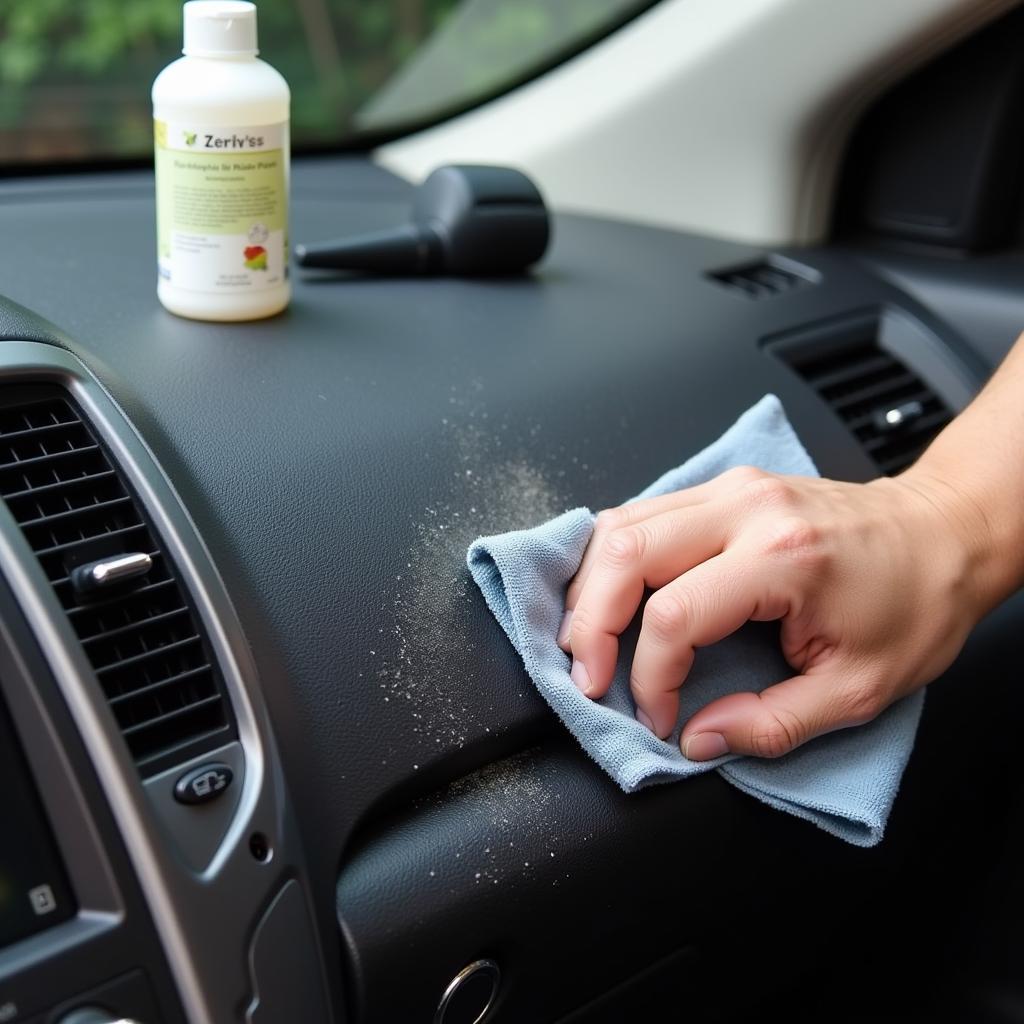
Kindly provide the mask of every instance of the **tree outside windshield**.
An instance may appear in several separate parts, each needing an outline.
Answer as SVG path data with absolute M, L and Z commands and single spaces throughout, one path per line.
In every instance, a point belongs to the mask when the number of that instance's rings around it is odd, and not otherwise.
M 505 91 L 604 35 L 651 4 L 652 0 L 258 0 L 261 56 L 281 71 L 292 89 L 292 138 L 296 149 L 357 145 L 433 121 Z M 149 154 L 153 140 L 149 88 L 159 70 L 181 53 L 181 0 L 0 0 L 0 166 L 139 158 Z

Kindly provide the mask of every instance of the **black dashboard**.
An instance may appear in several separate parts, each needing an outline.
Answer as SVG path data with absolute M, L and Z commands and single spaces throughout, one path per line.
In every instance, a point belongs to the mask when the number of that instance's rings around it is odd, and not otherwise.
M 361 1024 L 432 1020 L 444 990 L 465 966 L 485 959 L 501 970 L 491 1021 L 619 1020 L 671 992 L 697 1006 L 710 999 L 708 978 L 726 975 L 739 941 L 732 924 L 742 906 L 782 922 L 784 940 L 750 966 L 750 992 L 778 985 L 779 951 L 800 949 L 813 964 L 823 942 L 851 928 L 878 893 L 900 886 L 927 842 L 961 858 L 982 857 L 979 832 L 951 837 L 944 828 L 950 768 L 941 750 L 957 722 L 956 704 L 1002 688 L 1024 606 L 1011 602 L 982 626 L 929 709 L 886 843 L 860 852 L 761 806 L 711 776 L 624 797 L 561 732 L 467 576 L 463 555 L 476 535 L 534 524 L 569 507 L 614 505 L 713 439 L 762 394 L 775 392 L 824 475 L 861 481 L 914 455 L 924 438 L 866 444 L 785 352 L 864 348 L 887 356 L 949 415 L 964 405 L 1014 335 L 972 335 L 962 310 L 956 330 L 930 302 L 927 260 L 912 280 L 874 251 L 856 245 L 774 251 L 583 216 L 556 216 L 551 254 L 532 277 L 492 281 L 394 280 L 295 272 L 292 307 L 273 320 L 236 326 L 189 322 L 163 312 L 154 296 L 152 176 L 130 173 L 14 181 L 0 187 L 0 291 L 15 303 L 0 304 L 0 377 L 52 381 L 91 397 L 84 407 L 115 461 L 126 454 L 131 485 L 177 557 L 212 641 L 212 655 L 239 678 L 224 691 L 240 717 L 238 779 L 248 778 L 258 748 L 274 809 L 231 805 L 247 827 L 225 826 L 206 851 L 155 863 L 181 933 L 175 947 L 123 823 L 110 815 L 110 770 L 142 819 L 154 812 L 126 754 L 103 766 L 82 745 L 53 675 L 73 634 L 39 629 L 60 610 L 25 594 L 43 579 L 10 567 L 31 561 L 6 519 L 4 618 L 10 670 L 1 677 L 23 747 L 48 728 L 69 762 L 51 783 L 66 794 L 80 784 L 92 841 L 47 808 L 63 867 L 45 874 L 69 923 L 110 918 L 96 941 L 119 943 L 117 955 L 44 946 L 22 929 L 0 953 L 0 1021 L 60 1020 L 73 1006 L 97 1004 L 141 1020 L 198 1020 L 220 1005 L 227 1020 L 331 1019 Z M 410 186 L 360 159 L 306 158 L 293 167 L 293 240 L 310 241 L 401 221 Z M 1011 738 L 998 732 L 976 771 L 956 776 L 965 821 L 980 822 L 993 795 L 981 763 L 1010 757 Z M 145 972 L 146 1005 L 92 997 L 88 991 Z M 194 821 L 177 810 L 146 842 L 185 846 Z M 827 905 L 789 916 L 793 889 L 811 882 L 832 893 Z M 184 1004 L 175 956 L 209 957 Z M 89 858 L 106 867 L 107 890 L 80 877 Z M 184 939 L 209 927 L 217 939 L 190 953 Z M 34 789 L 45 786 L 47 768 L 28 752 Z M 219 933 L 210 920 L 232 909 L 234 928 Z M 161 766 L 168 786 L 182 775 L 184 761 Z M 296 992 L 322 991 L 295 1017 Z

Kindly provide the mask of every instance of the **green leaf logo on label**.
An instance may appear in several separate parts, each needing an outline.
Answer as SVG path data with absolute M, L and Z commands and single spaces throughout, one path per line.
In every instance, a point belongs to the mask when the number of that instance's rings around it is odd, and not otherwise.
M 191 147 L 195 145 L 197 134 L 196 132 L 191 132 L 183 131 L 184 139 L 187 146 Z

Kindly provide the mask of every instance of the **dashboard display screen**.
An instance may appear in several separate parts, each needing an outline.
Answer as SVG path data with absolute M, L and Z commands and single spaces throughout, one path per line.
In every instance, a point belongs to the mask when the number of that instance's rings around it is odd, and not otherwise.
M 0 700 L 0 948 L 70 918 L 76 909 L 49 825 L 44 816 L 42 807 L 25 759 L 16 739 L 7 708 Z

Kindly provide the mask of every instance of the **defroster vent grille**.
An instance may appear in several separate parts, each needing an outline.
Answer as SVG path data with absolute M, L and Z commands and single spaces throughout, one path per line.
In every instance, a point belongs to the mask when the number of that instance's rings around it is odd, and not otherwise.
M 141 775 L 148 776 L 226 742 L 235 732 L 221 677 L 189 598 L 136 498 L 102 444 L 66 392 L 55 385 L 0 387 L 0 494 L 38 558 L 84 649 Z M 136 551 L 148 554 L 153 562 L 146 575 L 92 595 L 80 592 L 71 579 L 75 568 Z
M 754 300 L 769 298 L 816 283 L 818 276 L 816 272 L 807 267 L 779 259 L 764 259 L 739 265 L 707 272 L 707 277 L 719 285 L 738 295 Z

